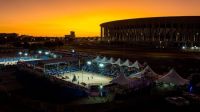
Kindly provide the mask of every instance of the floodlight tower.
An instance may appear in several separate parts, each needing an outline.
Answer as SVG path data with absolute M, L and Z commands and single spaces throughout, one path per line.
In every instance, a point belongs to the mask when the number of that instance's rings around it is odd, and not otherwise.
M 20 56 L 20 59 L 23 54 L 23 52 L 19 51 L 21 52 L 18 52 L 19 58 Z
M 24 53 L 24 56 L 28 56 L 28 53 Z
M 40 54 L 42 54 L 42 51 L 40 50 L 37 52 Z

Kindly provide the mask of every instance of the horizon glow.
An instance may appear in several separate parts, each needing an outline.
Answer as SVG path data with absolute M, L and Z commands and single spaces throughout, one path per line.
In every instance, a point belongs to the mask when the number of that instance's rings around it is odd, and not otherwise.
M 100 36 L 100 23 L 111 21 L 123 19 L 138 18 L 147 17 L 170 16 L 200 16 L 200 0 L 0 0 L 0 33 L 16 33 L 24 35 L 41 36 L 55 36 L 62 37 L 67 34 L 71 31 L 75 31 L 76 36 Z

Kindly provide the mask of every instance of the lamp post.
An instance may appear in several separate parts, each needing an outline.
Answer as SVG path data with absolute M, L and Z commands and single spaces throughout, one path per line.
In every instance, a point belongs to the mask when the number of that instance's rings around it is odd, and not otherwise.
M 42 51 L 40 50 L 37 52 L 40 54 L 42 54 Z
M 90 67 L 92 63 L 91 61 L 87 61 L 87 64 L 89 66 L 89 70 L 90 70 Z M 92 79 L 93 79 L 93 76 L 92 76 Z M 92 75 L 94 75 L 92 74 Z
M 93 63 L 91 61 L 87 61 L 87 65 L 91 66 L 90 65 Z
M 21 52 L 22 51 L 18 52 L 19 57 L 20 59 L 23 54 L 22 52 Z
M 99 67 L 102 73 L 102 69 L 103 69 L 105 65 L 102 63 L 101 64 L 100 62 Z
M 100 63 L 99 66 L 100 68 L 104 68 L 104 64 L 102 63 Z
M 100 96 L 103 96 L 103 87 L 102 83 L 99 87 L 100 92 Z
M 23 53 L 22 52 L 18 52 L 19 55 L 21 56 Z
M 24 56 L 28 56 L 28 53 L 24 53 Z
M 47 51 L 46 50 L 45 55 L 49 55 L 49 52 Z

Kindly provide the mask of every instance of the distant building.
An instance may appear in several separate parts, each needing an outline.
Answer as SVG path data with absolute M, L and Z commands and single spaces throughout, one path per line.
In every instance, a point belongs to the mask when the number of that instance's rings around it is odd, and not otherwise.
M 75 33 L 76 32 L 72 31 L 71 30 L 70 35 L 65 35 L 65 38 L 64 38 L 67 43 L 69 43 L 75 40 L 76 36 L 75 37 Z
M 11 42 L 16 42 L 19 38 L 18 39 L 18 34 L 16 33 L 0 33 L 0 42 L 1 44 L 5 44 Z
M 75 38 L 76 36 L 75 37 L 75 33 L 76 32 L 72 31 L 70 33 L 71 38 Z
M 68 38 L 73 39 L 77 36 L 75 36 L 75 32 L 73 30 L 72 32 L 71 30 L 70 35 L 65 35 L 66 40 Z
M 161 17 L 143 18 L 133 19 L 123 20 L 113 21 L 101 24 L 101 37 L 103 41 L 107 41 L 128 42 L 138 42 L 165 43 L 200 43 L 200 16 L 179 16 L 177 17 Z

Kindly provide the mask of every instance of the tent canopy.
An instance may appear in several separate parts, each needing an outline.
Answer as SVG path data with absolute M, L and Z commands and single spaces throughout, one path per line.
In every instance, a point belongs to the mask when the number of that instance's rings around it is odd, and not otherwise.
M 145 72 L 143 73 L 151 77 L 158 77 L 159 75 L 153 71 L 150 67 L 151 66 L 147 66 L 143 71 Z
M 130 75 L 129 78 L 142 78 L 143 74 L 142 70 L 141 72 L 135 73 Z
M 170 73 L 168 73 L 159 79 L 158 80 L 157 82 L 172 83 L 176 85 L 184 85 L 188 84 L 188 80 L 187 80 L 183 78 L 173 69 L 172 69 L 168 72 Z
M 120 66 L 127 66 L 127 67 L 131 66 L 131 61 L 129 61 L 128 59 Z
M 122 61 L 119 57 L 118 60 L 113 63 L 113 64 L 117 64 L 117 65 L 121 66 L 123 62 Z
M 97 62 L 101 60 L 100 56 L 98 56 L 94 59 L 92 60 L 96 62 Z
M 132 81 L 126 77 L 124 73 L 120 73 L 117 77 L 112 80 L 111 83 L 113 83 L 121 85 L 126 85 L 130 83 Z
M 158 77 L 159 75 L 153 71 L 150 67 L 151 66 L 147 66 L 145 69 L 140 72 L 139 72 L 135 74 L 130 75 L 129 77 L 132 78 L 136 78 L 134 77 L 139 78 L 140 78 L 144 76 L 154 77 Z
M 115 61 L 112 57 L 108 60 L 108 63 L 113 64 Z
M 115 61 L 112 57 L 108 60 L 106 57 L 100 58 L 100 56 L 98 56 L 94 59 L 93 60 L 93 61 L 101 63 L 115 64 L 119 66 L 123 66 L 132 67 L 139 69 L 143 66 L 137 61 L 136 61 L 132 64 L 133 63 L 129 60 L 128 59 L 124 62 L 119 58 Z
M 133 64 L 128 67 L 133 67 L 139 69 L 143 66 L 136 60 Z
M 103 57 L 102 60 L 98 61 L 101 63 L 108 63 L 108 59 L 105 57 Z

